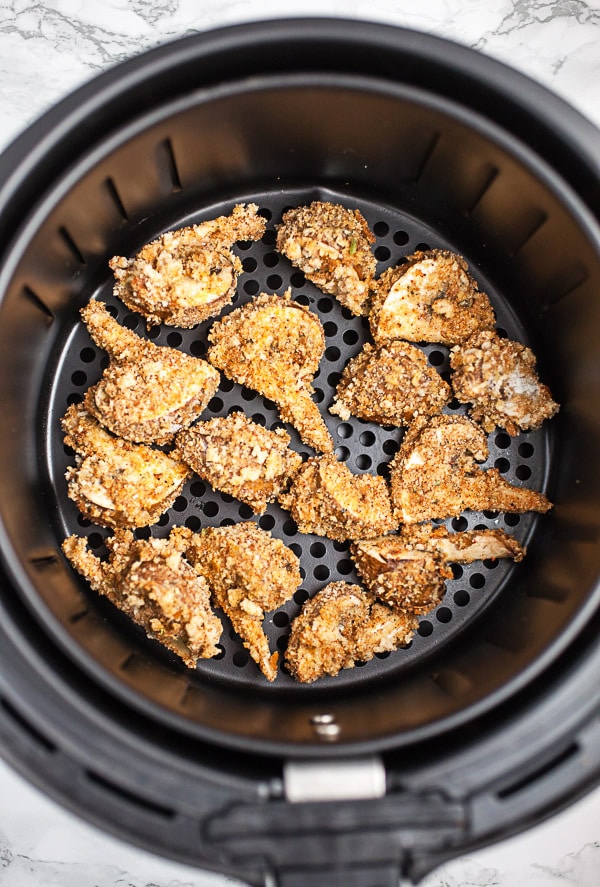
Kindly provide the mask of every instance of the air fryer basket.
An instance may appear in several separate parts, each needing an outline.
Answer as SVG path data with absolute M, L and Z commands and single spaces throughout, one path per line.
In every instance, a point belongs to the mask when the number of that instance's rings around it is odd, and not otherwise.
M 598 133 L 558 100 L 512 72 L 457 46 L 408 32 L 357 23 L 304 20 L 248 26 L 183 40 L 120 66 L 65 101 L 31 129 L 2 157 L 0 312 L 0 495 L 3 580 L 3 710 L 6 752 L 35 779 L 105 826 L 169 854 L 252 878 L 305 863 L 303 839 L 289 836 L 282 768 L 289 759 L 386 759 L 389 793 L 374 806 L 344 808 L 358 832 L 371 822 L 370 851 L 381 878 L 392 883 L 401 870 L 417 878 L 440 858 L 519 826 L 564 801 L 591 781 L 571 732 L 589 721 L 598 701 L 589 660 L 598 606 L 600 496 L 596 454 L 600 446 L 600 190 Z M 361 208 L 377 238 L 378 272 L 418 248 L 445 247 L 463 254 L 495 307 L 500 330 L 534 347 L 541 376 L 562 406 L 559 415 L 540 431 L 511 438 L 502 431 L 490 436 L 490 460 L 510 481 L 546 491 L 556 506 L 548 516 L 471 513 L 448 523 L 452 528 L 501 527 L 529 545 L 523 564 L 484 562 L 456 570 L 441 606 L 422 620 L 411 646 L 310 686 L 297 685 L 283 670 L 269 686 L 226 625 L 220 656 L 191 671 L 87 589 L 60 555 L 60 542 L 69 533 L 85 534 L 99 555 L 107 532 L 83 519 L 67 496 L 64 473 L 74 456 L 63 444 L 58 419 L 100 375 L 105 359 L 79 322 L 78 308 L 95 296 L 110 303 L 121 322 L 156 341 L 202 357 L 210 321 L 192 330 L 149 329 L 112 296 L 108 257 L 131 254 L 163 231 L 230 211 L 235 202 L 257 202 L 269 225 L 261 242 L 236 245 L 243 266 L 236 305 L 259 293 L 286 291 L 321 316 L 328 345 L 314 386 L 337 450 L 353 471 L 385 474 L 402 432 L 353 419 L 345 423 L 326 412 L 341 370 L 368 337 L 368 325 L 319 291 L 274 250 L 275 228 L 284 209 L 315 198 Z M 273 504 L 257 522 L 290 545 L 302 559 L 303 588 L 266 623 L 272 648 L 284 649 L 290 621 L 306 598 L 330 580 L 356 580 L 346 546 L 299 533 L 289 515 Z M 180 523 L 196 529 L 252 518 L 250 510 L 194 478 L 158 525 L 138 535 L 163 535 Z M 340 856 L 361 863 L 368 843 L 345 840 L 321 804 L 302 807 L 306 834 L 334 832 L 309 851 L 315 868 Z M 280 421 L 273 403 L 224 379 L 204 417 L 241 409 L 269 428 Z M 519 793 L 520 819 L 509 804 L 535 760 L 538 775 L 563 766 L 579 773 L 555 798 L 556 786 L 528 807 Z M 505 808 L 465 813 L 464 798 L 497 780 Z M 441 346 L 426 346 L 430 362 L 444 373 L 449 355 Z M 58 752 L 82 769 L 76 786 L 56 762 Z M 239 816 L 205 818 L 233 800 L 241 804 Z M 264 841 L 279 833 L 280 856 Z M 415 837 L 415 802 L 424 817 Z M 186 815 L 203 829 L 182 828 Z M 292 431 L 292 446 L 309 453 Z M 28 739 L 17 752 L 19 729 Z M 475 770 L 465 771 L 467 749 Z

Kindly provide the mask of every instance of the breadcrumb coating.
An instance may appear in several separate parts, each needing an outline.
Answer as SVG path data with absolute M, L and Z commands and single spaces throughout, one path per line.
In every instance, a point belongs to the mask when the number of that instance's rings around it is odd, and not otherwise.
M 428 524 L 404 527 L 398 536 L 388 536 L 356 541 L 350 548 L 359 574 L 367 589 L 379 599 L 397 608 L 418 614 L 427 613 L 440 603 L 446 588 L 446 580 L 453 576 L 449 563 L 471 563 L 476 560 L 506 558 L 521 562 L 526 550 L 517 540 L 500 530 L 479 530 L 450 533 L 446 527 L 437 527 Z
M 428 420 L 417 419 L 407 432 L 398 452 L 391 463 L 391 496 L 399 521 L 406 523 L 417 523 L 427 520 L 457 516 L 464 510 L 492 510 L 521 513 L 529 511 L 547 512 L 552 506 L 546 496 L 541 493 L 512 485 L 504 479 L 496 468 L 482 469 L 475 463 L 485 461 L 489 453 L 487 439 L 484 430 L 468 417 L 440 415 Z
M 207 362 L 166 346 L 158 346 L 123 327 L 111 316 L 104 303 L 92 299 L 80 312 L 94 342 L 109 353 L 110 363 L 99 381 L 86 392 L 85 406 L 92 415 L 112 432 L 133 442 L 165 444 L 172 440 L 177 431 L 190 425 L 203 411 L 219 385 L 219 373 Z
M 446 250 L 436 249 L 427 251 L 418 251 L 407 257 L 400 265 L 386 270 L 371 286 L 371 309 L 369 317 L 372 335 L 378 345 L 397 339 L 403 339 L 413 342 L 430 342 L 451 345 L 462 342 L 476 331 L 493 328 L 495 316 L 487 295 L 479 291 L 476 282 L 468 272 L 468 265 L 462 257 Z
M 148 636 L 157 640 L 181 658 L 188 667 L 194 667 L 198 659 L 211 657 L 219 653 L 217 645 L 222 633 L 222 624 L 211 608 L 209 588 L 205 580 L 182 556 L 181 546 L 175 538 L 161 539 L 137 540 L 130 531 L 121 529 L 105 542 L 110 552 L 108 561 L 102 561 L 89 550 L 86 538 L 73 535 L 64 540 L 62 548 L 73 567 L 87 579 L 93 590 L 105 596 L 144 629 Z
M 375 273 L 376 261 L 371 249 L 375 239 L 363 215 L 356 209 L 347 209 L 341 205 L 328 202 L 314 201 L 309 205 L 290 209 L 283 216 L 277 231 L 277 249 L 304 273 L 306 277 L 324 292 L 334 296 L 355 315 L 365 314 L 365 304 L 369 294 L 369 285 Z
M 473 419 L 481 424 L 486 432 L 491 432 L 497 427 L 504 428 L 512 437 L 522 431 L 537 430 L 544 421 L 557 413 L 559 406 L 552 398 L 549 388 L 540 382 L 536 369 L 536 358 L 531 349 L 521 343 L 500 337 L 494 331 L 484 330 L 470 337 L 467 341 L 451 350 L 452 385 L 457 399 L 462 402 L 471 404 L 470 414 Z
M 358 586 L 343 582 L 335 582 L 328 585 L 305 603 L 301 611 L 292 623 L 285 659 L 285 664 L 290 672 L 299 682 L 310 683 L 325 675 L 336 676 L 342 669 L 351 668 L 358 662 L 367 662 L 377 653 L 391 651 L 409 642 L 417 626 L 417 621 L 414 616 L 393 610 L 375 601 L 374 597 Z
M 277 675 L 278 652 L 271 653 L 263 627 L 265 613 L 275 609 L 290 599 L 300 584 L 301 578 L 298 558 L 281 540 L 274 538 L 251 522 L 244 522 L 235 525 L 215 528 L 207 528 L 195 534 L 185 528 L 178 528 L 176 532 L 188 558 L 204 576 L 210 586 L 214 603 L 225 612 L 249 653 L 267 679 L 272 682 Z
M 361 352 L 348 362 L 342 374 L 330 412 L 347 421 L 351 416 L 386 425 L 406 426 L 417 416 L 430 416 L 440 413 L 451 397 L 451 389 L 436 370 L 428 364 L 426 355 L 417 347 L 407 342 L 395 341 L 378 348 L 366 343 Z
M 113 435 L 104 429 L 87 411 L 84 406 L 75 404 L 70 406 L 60 423 L 65 434 L 64 442 L 76 451 L 76 465 L 67 469 L 68 494 L 85 517 L 102 526 L 135 528 L 151 525 L 170 507 L 180 493 L 190 473 L 189 468 L 175 457 L 141 444 L 134 444 Z
M 269 503 L 275 499 L 290 477 L 302 463 L 301 456 L 289 448 L 290 437 L 283 429 L 267 430 L 238 411 L 226 416 L 200 422 L 176 435 L 174 452 L 184 462 L 215 489 L 233 496 L 250 506 L 256 514 L 263 512 Z
M 230 379 L 257 391 L 277 404 L 282 419 L 295 427 L 304 442 L 320 452 L 333 452 L 333 441 L 316 403 L 312 399 L 313 389 L 311 383 L 325 348 L 325 337 L 320 319 L 305 307 L 293 301 L 289 289 L 283 296 L 262 294 L 213 324 L 209 334 L 208 360 Z
M 396 528 L 397 522 L 392 513 L 388 489 L 384 477 L 367 474 L 353 475 L 344 463 L 337 461 L 334 455 L 329 454 L 321 456 L 309 458 L 292 478 L 290 488 L 279 496 L 280 506 L 289 510 L 301 533 L 315 533 L 341 542 L 352 539 L 384 534 Z
M 117 255 L 108 262 L 115 275 L 114 295 L 121 299 L 129 309 L 144 315 L 149 325 L 161 323 L 189 329 L 209 317 L 217 315 L 232 299 L 236 289 L 237 277 L 243 268 L 239 260 L 229 249 L 237 240 L 258 240 L 264 235 L 266 221 L 257 214 L 259 207 L 255 204 L 235 206 L 231 214 L 196 225 L 167 232 L 141 249 L 132 259 Z

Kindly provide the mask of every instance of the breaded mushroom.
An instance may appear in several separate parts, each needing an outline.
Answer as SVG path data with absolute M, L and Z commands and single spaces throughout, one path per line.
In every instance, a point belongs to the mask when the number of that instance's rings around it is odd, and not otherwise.
M 142 444 L 134 444 L 113 435 L 107 431 L 89 414 L 84 406 L 72 404 L 60 422 L 65 433 L 64 442 L 76 451 L 76 465 L 67 469 L 68 494 L 85 517 L 102 526 L 135 528 L 151 525 L 172 505 L 190 474 L 189 468 L 177 458 Z
M 334 296 L 355 315 L 364 314 L 370 283 L 376 271 L 376 261 L 371 249 L 375 239 L 363 215 L 356 209 L 348 209 L 341 205 L 328 202 L 314 201 L 309 205 L 290 209 L 283 216 L 277 231 L 277 249 L 304 273 L 306 277 L 324 292 Z
M 206 361 L 183 353 L 174 348 L 155 345 L 122 326 L 112 317 L 105 304 L 93 299 L 80 312 L 94 342 L 109 353 L 110 362 L 99 381 L 86 392 L 85 405 L 89 412 L 113 433 L 134 442 L 165 444 L 170 442 L 178 431 L 190 425 L 203 411 L 219 385 L 219 373 Z
M 392 513 L 388 489 L 384 477 L 366 474 L 353 475 L 344 462 L 338 462 L 332 453 L 323 456 L 309 458 L 293 476 L 289 489 L 279 496 L 280 506 L 289 510 L 301 533 L 312 533 L 328 537 L 341 542 L 376 535 L 382 535 L 396 528 L 397 522 Z
M 464 341 L 476 331 L 494 328 L 495 315 L 487 295 L 479 290 L 476 282 L 468 272 L 468 265 L 462 257 L 447 250 L 435 249 L 416 252 L 409 256 L 398 266 L 388 269 L 372 284 L 371 295 L 370 327 L 375 342 L 381 345 L 396 339 L 402 339 L 414 342 L 428 342 L 453 345 Z
M 409 642 L 417 626 L 417 621 L 414 616 L 398 611 L 376 602 L 374 597 L 358 586 L 343 582 L 335 582 L 328 585 L 306 602 L 298 616 L 293 620 L 284 662 L 289 671 L 299 682 L 310 683 L 325 675 L 336 676 L 342 669 L 351 668 L 358 662 L 367 662 L 377 653 L 392 651 Z
M 378 348 L 366 343 L 361 352 L 347 363 L 337 388 L 334 402 L 329 411 L 346 421 L 352 416 L 385 425 L 406 426 L 417 416 L 430 416 L 440 413 L 451 397 L 451 389 L 436 370 L 428 364 L 426 355 L 417 347 L 407 342 L 395 341 Z
M 485 330 L 475 334 L 462 344 L 454 347 L 451 351 L 452 386 L 458 401 L 471 404 L 470 415 L 489 433 L 497 427 L 503 428 L 513 437 L 520 432 L 538 429 L 545 420 L 554 416 L 560 407 L 552 398 L 549 388 L 540 382 L 536 369 L 536 358 L 531 349 L 521 343 L 500 337 L 493 331 Z
M 284 543 L 249 521 L 233 525 L 207 529 L 195 534 L 185 528 L 178 528 L 177 532 L 188 557 L 206 579 L 212 592 L 213 602 L 225 612 L 250 655 L 268 680 L 273 681 L 277 677 L 278 652 L 271 653 L 263 625 L 265 613 L 275 609 L 290 599 L 300 584 L 301 578 L 298 558 Z
M 283 429 L 267 430 L 238 411 L 226 416 L 200 422 L 178 434 L 175 439 L 175 454 L 215 489 L 233 496 L 247 504 L 257 513 L 263 512 L 269 503 L 274 500 L 289 478 L 303 462 L 301 456 L 289 448 L 290 437 Z
M 87 579 L 93 590 L 105 596 L 144 629 L 148 636 L 157 640 L 181 658 L 188 667 L 194 667 L 199 659 L 212 657 L 220 652 L 217 645 L 222 633 L 222 623 L 210 607 L 210 593 L 206 581 L 182 556 L 182 548 L 177 538 L 137 540 L 129 530 L 116 530 L 114 536 L 105 541 L 109 551 L 109 561 L 102 561 L 89 550 L 86 538 L 73 535 L 64 540 L 62 548 L 73 567 Z
M 450 533 L 446 527 L 427 524 L 404 527 L 400 534 L 355 541 L 350 548 L 359 574 L 367 589 L 379 599 L 396 608 L 419 614 L 427 613 L 439 604 L 445 591 L 447 579 L 453 578 L 449 563 L 471 563 L 476 560 L 510 558 L 517 562 L 523 559 L 526 550 L 517 540 L 500 530 L 478 530 Z
M 132 258 L 114 256 L 108 264 L 115 274 L 114 295 L 121 299 L 129 309 L 143 315 L 150 324 L 162 324 L 190 328 L 208 318 L 216 315 L 231 301 L 236 289 L 237 277 L 242 269 L 240 261 L 229 248 L 236 242 L 258 240 L 263 236 L 266 223 L 255 204 L 235 206 L 231 214 L 195 225 L 168 232 L 146 245 Z
M 441 415 L 428 420 L 417 419 L 407 432 L 398 452 L 391 463 L 391 497 L 399 522 L 417 523 L 427 520 L 457 516 L 464 510 L 492 510 L 521 513 L 532 511 L 546 512 L 553 506 L 543 493 L 512 485 L 504 479 L 496 468 L 483 469 L 476 465 L 476 461 L 484 462 L 489 454 L 487 439 L 484 430 L 468 417 Z
M 311 383 L 325 349 L 325 337 L 320 319 L 305 307 L 291 300 L 289 289 L 283 296 L 262 294 L 214 323 L 209 334 L 211 345 L 207 356 L 209 361 L 224 372 L 228 378 L 257 391 L 277 404 L 282 419 L 295 427 L 304 442 L 320 452 L 333 452 L 333 441 L 316 404 L 312 399 L 313 390 Z

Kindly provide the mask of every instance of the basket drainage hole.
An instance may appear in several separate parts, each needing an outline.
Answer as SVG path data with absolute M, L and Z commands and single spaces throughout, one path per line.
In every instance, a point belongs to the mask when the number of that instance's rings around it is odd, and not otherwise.
M 452 619 L 452 611 L 447 607 L 442 607 L 437 610 L 436 615 L 437 620 L 441 623 L 445 624 L 449 623 Z
M 320 581 L 324 581 L 328 579 L 330 575 L 330 571 L 328 567 L 324 565 L 318 565 L 313 571 L 313 575 L 316 579 Z
M 469 583 L 473 589 L 480 589 L 484 587 L 486 581 L 484 575 L 480 573 L 473 573 L 469 579 Z
M 279 611 L 274 614 L 273 618 L 273 622 L 276 627 L 281 628 L 286 627 L 289 623 L 289 617 L 287 613 L 283 611 Z
M 351 560 L 346 558 L 347 559 L 342 559 L 337 562 L 336 567 L 339 574 L 344 575 L 348 575 L 352 572 L 354 568 L 354 564 Z
M 431 635 L 433 631 L 433 627 L 432 623 L 428 620 L 422 620 L 419 624 L 418 630 L 418 634 L 423 637 L 427 637 Z
M 460 589 L 456 591 L 453 597 L 454 602 L 457 606 L 462 607 L 467 606 L 470 602 L 470 596 L 468 592 L 464 589 Z
M 353 433 L 353 427 L 348 423 L 343 423 L 338 426 L 337 431 L 338 436 L 343 439 L 346 439 L 351 437 Z
M 243 650 L 239 650 L 234 653 L 232 658 L 233 664 L 237 667 L 241 668 L 245 667 L 248 663 L 249 659 L 249 655 L 247 651 Z
M 504 521 L 507 526 L 513 527 L 517 526 L 520 522 L 520 514 L 506 514 L 504 517 Z

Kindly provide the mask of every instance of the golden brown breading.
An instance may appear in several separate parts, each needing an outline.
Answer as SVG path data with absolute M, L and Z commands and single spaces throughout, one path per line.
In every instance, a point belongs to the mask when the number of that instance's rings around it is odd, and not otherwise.
M 417 626 L 414 616 L 397 611 L 375 601 L 374 597 L 356 585 L 336 581 L 328 585 L 305 603 L 302 610 L 292 623 L 285 659 L 286 665 L 293 676 L 300 682 L 309 683 L 325 675 L 335 676 L 343 669 L 353 667 L 356 662 L 367 662 L 377 653 L 391 651 L 409 642 Z
M 479 291 L 475 280 L 469 275 L 467 264 L 463 258 L 446 250 L 435 249 L 411 254 L 398 266 L 387 270 L 372 284 L 370 322 L 372 334 L 377 344 L 383 344 L 396 339 L 403 339 L 414 342 L 432 342 L 452 345 L 463 341 L 478 330 L 493 328 L 495 316 L 487 295 Z
M 120 256 L 113 257 L 108 263 L 115 275 L 114 295 L 121 299 L 129 309 L 142 314 L 150 324 L 165 324 L 189 328 L 210 317 L 217 315 L 231 301 L 236 289 L 237 275 L 243 270 L 239 260 L 229 249 L 238 240 L 258 240 L 264 235 L 266 221 L 257 215 L 258 207 L 254 204 L 235 206 L 231 214 L 196 225 L 167 232 L 156 240 L 146 245 L 131 259 Z
M 207 529 L 195 534 L 185 528 L 178 528 L 177 533 L 189 559 L 205 577 L 211 589 L 214 603 L 225 612 L 249 653 L 270 682 L 277 676 L 278 652 L 271 654 L 262 625 L 265 613 L 278 607 L 291 598 L 301 581 L 298 557 L 282 542 L 249 521 L 234 525 Z
M 387 485 L 383 477 L 369 474 L 353 475 L 345 463 L 338 462 L 333 454 L 309 458 L 293 476 L 289 490 L 279 495 L 280 506 L 290 511 L 301 532 L 319 534 L 341 542 L 348 540 L 387 533 L 398 525 L 392 513 Z
M 370 283 L 376 271 L 376 261 L 370 247 L 376 240 L 360 210 L 348 209 L 338 204 L 316 201 L 309 205 L 290 209 L 283 216 L 277 232 L 277 249 L 287 257 L 294 265 L 302 270 L 306 277 L 322 290 L 334 296 L 355 315 L 364 314 Z
M 114 536 L 106 540 L 110 558 L 105 563 L 90 552 L 85 538 L 72 535 L 64 541 L 62 548 L 73 567 L 87 579 L 93 590 L 105 596 L 144 629 L 146 633 L 182 658 L 186 665 L 194 667 L 198 659 L 211 657 L 219 653 L 217 645 L 222 632 L 222 624 L 210 607 L 210 593 L 206 581 L 182 556 L 181 546 L 176 538 L 137 540 L 129 530 L 116 530 Z
M 170 442 L 177 431 L 190 425 L 202 412 L 217 389 L 220 380 L 219 373 L 207 362 L 166 346 L 158 346 L 123 327 L 111 316 L 104 303 L 92 299 L 80 312 L 94 342 L 109 353 L 111 360 L 99 381 L 86 392 L 85 407 L 99 421 L 117 435 L 136 442 L 164 444 Z
M 498 337 L 494 331 L 485 330 L 475 334 L 462 344 L 453 348 L 451 352 L 452 385 L 459 401 L 472 404 L 469 414 L 489 433 L 499 426 L 513 436 L 522 431 L 538 429 L 545 419 L 551 418 L 560 408 L 553 400 L 549 388 L 540 382 L 536 370 L 536 359 L 531 349 L 518 342 Z
M 329 452 L 333 451 L 333 441 L 316 404 L 311 398 L 313 391 L 311 383 L 325 349 L 325 339 L 322 325 L 318 317 L 306 308 L 291 300 L 289 289 L 284 296 L 262 294 L 213 324 L 209 334 L 210 347 L 207 358 L 230 379 L 254 389 L 277 404 L 282 419 L 295 427 L 304 442 L 318 451 Z
M 134 444 L 114 436 L 103 428 L 87 411 L 83 405 L 71 405 L 61 421 L 65 443 L 76 451 L 76 466 L 67 468 L 68 494 L 83 515 L 101 526 L 134 528 L 151 525 L 171 506 L 181 491 L 190 471 L 178 458 L 142 444 Z
M 360 576 L 368 590 L 378 598 L 393 606 L 418 614 L 426 613 L 438 605 L 445 591 L 445 580 L 453 577 L 449 563 L 469 563 L 482 559 L 511 558 L 516 561 L 522 560 L 526 550 L 512 537 L 500 530 L 479 530 L 451 533 L 444 527 L 435 527 L 428 525 L 406 526 L 399 535 L 360 540 L 351 545 L 351 551 Z
M 399 521 L 407 523 L 416 523 L 432 519 L 458 516 L 463 510 L 494 510 L 510 512 L 547 511 L 553 506 L 542 493 L 512 485 L 503 478 L 496 468 L 484 470 L 476 465 L 476 461 L 485 461 L 489 455 L 487 440 L 484 430 L 467 417 L 440 415 L 429 420 L 417 419 L 407 432 L 398 452 L 391 463 L 391 496 Z
M 247 504 L 257 513 L 264 512 L 269 502 L 274 500 L 289 478 L 303 462 L 301 456 L 289 448 L 290 437 L 282 428 L 271 432 L 245 416 L 243 412 L 234 412 L 228 416 L 215 418 L 205 422 L 200 422 L 176 435 L 174 452 L 201 477 L 209 482 L 213 488 L 233 496 Z
M 431 416 L 439 413 L 451 398 L 451 389 L 434 368 L 429 365 L 426 356 L 419 348 L 406 342 L 395 341 L 378 348 L 367 343 L 359 354 L 348 362 L 342 374 L 330 412 L 347 420 L 353 415 L 366 420 L 386 425 L 408 425 L 416 416 Z

